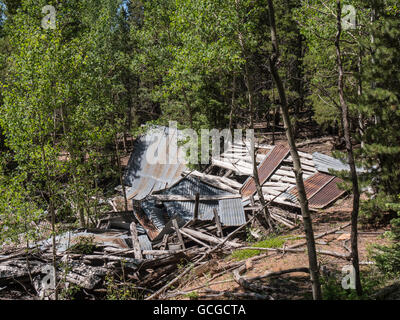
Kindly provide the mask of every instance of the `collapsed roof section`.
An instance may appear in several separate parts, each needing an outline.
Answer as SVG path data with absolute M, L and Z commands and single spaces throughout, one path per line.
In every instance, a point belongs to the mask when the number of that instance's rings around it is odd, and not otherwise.
M 153 241 L 161 240 L 164 233 L 174 232 L 169 222 L 173 219 L 177 219 L 180 226 L 194 219 L 194 215 L 196 203 L 196 193 L 199 197 L 198 212 L 198 220 L 205 221 L 212 221 L 214 218 L 215 210 L 218 214 L 222 225 L 226 227 L 242 225 L 246 223 L 245 215 L 240 194 L 234 194 L 214 187 L 192 177 L 184 177 L 180 181 L 170 188 L 158 192 L 148 196 L 141 204 L 141 208 L 136 207 L 134 210 L 137 219 L 145 229 L 150 239 Z
M 296 182 L 293 170 L 293 161 L 288 148 L 282 145 L 272 146 L 260 145 L 256 145 L 257 150 L 256 159 L 258 163 L 258 173 L 262 190 L 265 200 L 275 203 L 291 207 L 298 207 Z M 349 171 L 349 166 L 336 159 L 329 156 L 318 153 L 310 154 L 299 152 L 307 196 L 309 201 L 310 209 L 322 209 L 328 206 L 342 196 L 345 192 L 339 189 L 338 184 L 344 182 L 340 179 L 331 174 L 332 171 Z M 249 176 L 239 191 L 243 197 L 243 204 L 245 207 L 259 200 L 256 190 L 255 182 L 252 176 L 252 163 L 250 153 L 250 145 L 246 142 L 241 143 L 236 142 L 231 148 L 224 152 L 218 160 L 213 160 L 212 165 L 225 170 L 224 178 L 228 179 L 230 175 L 235 174 L 239 176 Z
M 179 153 L 183 152 L 181 148 L 177 148 L 179 135 L 179 131 L 175 128 L 159 127 L 153 127 L 149 132 L 138 139 L 135 143 L 133 152 L 129 160 L 127 168 L 124 177 L 124 184 L 130 187 L 126 189 L 128 199 L 137 200 L 141 200 L 153 192 L 161 190 L 176 183 L 181 177 L 181 173 L 187 169 L 185 164 L 180 160 L 185 158 Z M 168 155 L 172 155 L 173 161 L 167 158 Z

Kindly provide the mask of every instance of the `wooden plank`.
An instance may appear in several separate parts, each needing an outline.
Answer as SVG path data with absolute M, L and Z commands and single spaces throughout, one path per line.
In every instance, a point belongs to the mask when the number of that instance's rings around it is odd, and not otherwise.
M 307 165 L 313 168 L 315 168 L 315 165 L 313 161 L 308 159 L 300 158 L 300 161 L 302 165 Z M 290 155 L 286 160 L 290 162 L 293 162 L 292 158 Z
M 153 256 L 166 255 L 176 254 L 177 253 L 184 252 L 184 250 L 143 250 L 142 253 L 144 255 L 149 255 Z
M 211 247 L 198 239 L 197 239 L 189 234 L 188 234 L 182 230 L 179 231 L 185 236 L 197 243 L 205 247 L 210 248 L 211 248 Z
M 285 185 L 280 186 L 278 185 L 268 186 L 264 184 L 262 187 L 263 188 L 271 189 L 277 191 L 283 192 L 287 190 L 289 189 L 287 188 L 291 188 L 291 186 Z
M 219 237 L 223 237 L 223 232 L 222 227 L 219 216 L 217 210 L 217 209 L 214 208 L 213 210 L 215 222 L 217 227 L 218 232 L 217 233 Z
M 249 168 L 245 168 L 235 165 L 234 165 L 231 163 L 226 162 L 214 159 L 212 159 L 212 163 L 215 167 L 216 166 L 229 170 L 231 170 L 239 174 L 240 175 L 250 175 L 252 174 L 252 170 L 247 169 Z
M 182 236 L 182 234 L 181 233 L 177 222 L 176 219 L 173 219 L 172 222 L 180 244 L 182 248 L 182 249 L 186 249 Z
M 226 191 L 233 193 L 239 193 L 237 192 L 239 191 L 224 183 L 223 178 L 215 176 L 203 174 L 197 171 L 194 171 L 190 173 L 189 174 L 196 177 L 201 181 L 207 184 L 223 190 Z
M 240 168 L 245 168 L 251 170 L 252 168 L 252 164 L 250 160 L 250 163 L 242 160 L 240 159 L 235 159 L 231 158 L 221 157 L 220 160 L 225 162 L 230 163 L 235 166 L 242 167 Z
M 184 173 L 185 175 L 189 174 L 193 176 L 197 177 L 200 179 L 204 179 L 204 182 L 209 183 L 209 184 L 214 183 L 217 187 L 221 186 L 222 187 L 227 187 L 227 186 L 234 189 L 240 189 L 242 185 L 236 181 L 225 177 L 216 176 L 202 173 L 198 171 L 195 170 L 191 172 L 189 171 L 185 171 Z M 228 172 L 231 171 L 230 169 Z
M 294 185 L 296 184 L 296 180 L 293 178 L 291 178 L 284 176 L 276 174 L 275 174 L 271 176 L 270 180 L 273 181 L 284 182 L 289 183 Z
M 303 172 L 308 172 L 315 173 L 317 170 L 315 168 L 308 166 L 304 165 L 300 166 L 302 167 Z M 281 166 L 280 169 L 282 170 L 293 171 L 293 166 Z
M 295 178 L 295 173 L 292 171 L 290 171 L 278 169 L 275 173 L 275 174 L 284 176 L 292 178 Z
M 263 187 L 262 190 L 263 194 L 267 193 L 268 194 L 276 196 L 278 196 L 282 194 L 282 191 L 279 191 L 272 188 L 267 188 Z
M 298 151 L 299 156 L 303 158 L 305 158 L 311 160 L 313 159 L 313 156 L 310 154 Z
M 285 200 L 280 197 L 276 198 L 276 196 L 268 195 L 264 195 L 265 200 L 268 201 L 272 201 L 272 203 L 275 203 L 284 205 L 295 208 L 300 208 L 300 206 L 296 203 L 290 202 Z M 249 200 L 249 197 L 242 199 L 242 202 Z M 259 200 L 259 199 L 258 195 L 255 195 L 254 198 L 255 200 Z M 310 208 L 308 209 L 311 211 L 317 211 Z
M 235 189 L 239 189 L 241 188 L 242 184 L 234 180 L 230 179 L 226 177 L 219 177 L 219 180 L 224 183 Z
M 230 170 L 228 170 L 223 176 L 223 178 L 228 178 L 233 172 Z
M 133 247 L 135 259 L 142 260 L 143 258 L 140 245 L 138 238 L 138 236 L 137 227 L 135 222 L 131 222 L 130 227 L 131 236 Z
M 281 188 L 285 188 L 285 189 L 289 187 L 289 188 L 292 187 L 292 184 L 287 183 L 277 182 L 267 181 L 269 182 L 264 183 L 263 186 L 268 187 L 277 188 L 277 189 Z
M 224 240 L 216 237 L 207 235 L 198 231 L 193 230 L 188 228 L 184 228 L 181 230 L 188 234 L 192 235 L 192 236 L 202 240 L 207 241 L 211 243 L 218 244 L 222 243 Z M 237 243 L 229 241 L 225 242 L 228 246 L 235 247 L 240 247 L 241 245 Z
M 154 194 L 148 197 L 148 198 L 153 200 L 166 202 L 171 201 L 196 201 L 196 196 L 192 196 L 172 195 L 158 195 Z M 230 194 L 228 195 L 204 195 L 199 196 L 199 201 L 213 201 L 231 199 L 236 199 L 241 198 L 241 194 Z
M 167 234 L 166 233 L 163 237 L 163 239 L 161 243 L 161 249 L 163 250 L 167 249 L 169 235 Z

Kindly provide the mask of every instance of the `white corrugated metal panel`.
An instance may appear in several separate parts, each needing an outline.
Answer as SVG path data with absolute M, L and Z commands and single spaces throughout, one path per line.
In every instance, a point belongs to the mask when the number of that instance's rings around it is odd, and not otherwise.
M 129 186 L 127 195 L 129 199 L 141 200 L 151 193 L 155 191 L 161 190 L 173 184 L 179 180 L 183 171 L 187 170 L 186 166 L 182 163 L 182 149 L 178 147 L 178 140 L 180 133 L 176 128 L 158 127 L 152 129 L 145 135 L 141 137 L 135 142 L 134 151 L 131 156 L 126 170 L 124 176 L 124 183 Z M 169 159 L 166 158 L 169 152 L 174 155 Z M 178 158 L 178 151 L 180 155 Z

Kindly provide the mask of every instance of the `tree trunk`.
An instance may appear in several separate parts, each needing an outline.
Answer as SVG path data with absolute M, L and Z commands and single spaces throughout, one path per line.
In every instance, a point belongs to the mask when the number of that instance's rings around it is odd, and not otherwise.
M 128 211 L 128 203 L 125 185 L 124 186 L 123 176 L 120 158 L 119 151 L 118 142 L 118 138 L 116 134 L 115 140 L 115 144 L 117 161 L 119 175 L 120 181 L 122 188 L 124 199 L 125 211 Z
M 320 300 L 322 297 L 317 257 L 311 216 L 309 210 L 304 185 L 302 169 L 298 153 L 296 146 L 289 114 L 286 92 L 276 66 L 279 56 L 279 49 L 276 30 L 275 15 L 274 8 L 272 0 L 268 0 L 269 14 L 270 18 L 271 38 L 273 48 L 273 52 L 269 60 L 270 71 L 277 87 L 281 102 L 282 117 L 283 117 L 286 134 L 294 166 L 294 171 L 296 179 L 296 184 L 298 191 L 298 199 L 300 204 L 307 243 L 307 248 L 312 286 L 313 296 L 314 300 Z
M 56 221 L 55 212 L 52 200 L 52 196 L 50 193 L 50 203 L 49 208 L 51 216 L 52 237 L 52 253 L 53 273 L 53 282 L 55 287 L 54 288 L 54 300 L 58 300 L 57 276 L 57 257 L 56 238 L 56 234 L 55 225 Z
M 359 202 L 360 196 L 358 184 L 358 180 L 354 158 L 350 129 L 349 112 L 347 103 L 344 96 L 344 73 L 341 52 L 340 40 L 342 32 L 342 23 L 341 15 L 342 11 L 341 4 L 341 0 L 337 0 L 337 33 L 335 43 L 339 76 L 338 83 L 339 98 L 342 111 L 343 128 L 346 147 L 351 174 L 353 194 L 353 208 L 351 216 L 351 249 L 352 263 L 354 268 L 356 289 L 358 295 L 362 295 L 362 290 L 360 278 L 359 268 L 358 245 L 358 233 L 357 229 L 359 209 Z

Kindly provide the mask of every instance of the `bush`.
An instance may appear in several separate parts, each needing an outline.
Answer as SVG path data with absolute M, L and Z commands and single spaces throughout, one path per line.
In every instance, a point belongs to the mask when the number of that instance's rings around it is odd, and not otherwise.
M 323 297 L 324 300 L 366 300 L 371 299 L 372 295 L 381 287 L 384 285 L 386 278 L 385 276 L 378 272 L 377 268 L 371 267 L 370 268 L 361 272 L 360 276 L 363 290 L 363 296 L 357 296 L 356 290 L 350 289 L 344 289 L 341 282 L 342 280 L 341 274 L 339 272 L 335 275 L 327 277 L 321 277 L 321 281 Z
M 389 203 L 385 206 L 389 209 L 397 211 L 398 217 L 391 221 L 391 231 L 387 235 L 395 242 L 388 246 L 374 246 L 371 251 L 372 259 L 376 261 L 377 266 L 381 271 L 390 275 L 398 275 L 400 272 L 400 242 L 399 244 L 400 236 L 400 217 L 399 219 L 400 209 L 400 203 Z

